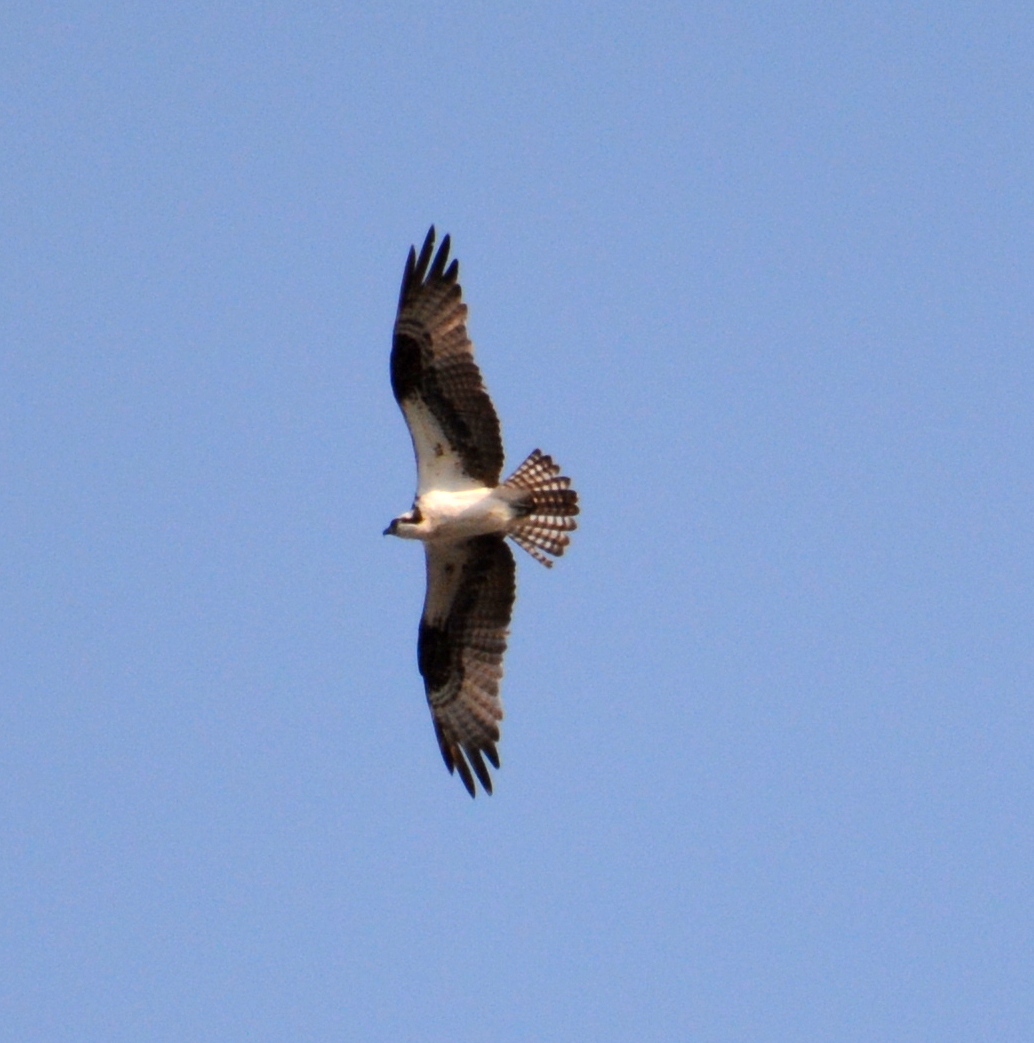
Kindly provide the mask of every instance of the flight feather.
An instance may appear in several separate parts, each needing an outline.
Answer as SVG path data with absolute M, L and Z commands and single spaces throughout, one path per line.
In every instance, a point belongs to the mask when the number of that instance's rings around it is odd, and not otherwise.
M 458 261 L 448 262 L 450 239 L 447 235 L 434 253 L 435 232 L 432 225 L 419 254 L 411 247 L 401 288 L 391 356 L 392 389 L 410 427 L 418 468 L 418 493 L 430 488 L 463 489 L 497 485 L 503 463 L 503 450 L 498 417 L 484 385 L 466 329 L 467 309 L 458 280 Z
M 443 758 L 450 772 L 457 770 L 471 795 L 475 794 L 471 767 L 487 792 L 493 791 L 483 755 L 498 769 L 497 745 L 503 712 L 498 690 L 515 592 L 515 562 L 502 536 L 485 535 L 456 544 L 426 544 L 427 592 L 418 641 L 418 661 Z

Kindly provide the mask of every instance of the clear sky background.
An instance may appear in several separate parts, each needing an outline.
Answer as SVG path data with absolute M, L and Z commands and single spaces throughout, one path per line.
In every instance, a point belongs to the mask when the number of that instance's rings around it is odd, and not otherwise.
M 17 1043 L 320 1041 L 463 1043 L 679 1041 L 1024 1041 L 1034 1040 L 1032 410 L 1034 390 L 1034 10 L 1029 3 L 718 3 L 15 3 L 0 14 L 0 1024 Z M 414 648 L 424 580 L 420 548 L 380 535 L 414 494 L 412 450 L 388 384 L 390 334 L 405 255 L 432 222 L 453 236 L 479 359 L 502 418 L 510 467 L 540 445 L 573 477 L 584 511 L 570 553 L 549 573 L 521 552 L 496 796 L 471 800 L 441 764 L 417 672 Z

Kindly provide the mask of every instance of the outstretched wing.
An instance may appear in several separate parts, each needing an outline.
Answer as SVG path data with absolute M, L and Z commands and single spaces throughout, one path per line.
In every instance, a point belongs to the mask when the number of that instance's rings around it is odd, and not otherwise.
M 457 770 L 472 797 L 476 792 L 471 767 L 487 793 L 492 793 L 492 783 L 483 756 L 496 768 L 500 767 L 496 746 L 503 712 L 498 690 L 515 592 L 515 562 L 502 536 L 488 535 L 453 544 L 426 543 L 427 591 L 419 632 L 418 660 L 441 752 L 450 773 Z
M 411 247 L 402 283 L 391 357 L 392 390 L 407 420 L 415 450 L 418 472 L 418 496 L 430 488 L 456 491 L 497 484 L 504 460 L 498 417 L 484 385 L 465 326 L 467 310 L 458 281 L 458 262 L 454 260 L 447 266 L 451 238 L 446 235 L 433 259 L 435 231 L 432 225 L 418 257 Z

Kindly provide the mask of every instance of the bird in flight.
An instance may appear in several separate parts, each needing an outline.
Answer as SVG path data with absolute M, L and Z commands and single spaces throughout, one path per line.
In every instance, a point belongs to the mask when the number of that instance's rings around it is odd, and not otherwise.
M 537 449 L 502 483 L 503 450 L 498 418 L 472 354 L 456 259 L 449 263 L 450 238 L 446 235 L 435 254 L 435 230 L 432 226 L 418 255 L 411 247 L 402 281 L 391 355 L 391 384 L 410 431 L 417 463 L 417 490 L 412 509 L 392 520 L 384 534 L 423 541 L 426 560 L 426 592 L 418 638 L 418 663 L 442 756 L 450 773 L 457 772 L 472 798 L 476 793 L 474 775 L 488 794 L 493 786 L 484 758 L 498 769 L 499 722 L 504 718 L 498 687 L 515 593 L 515 562 L 505 538 L 509 537 L 546 567 L 565 550 L 579 510 L 577 495 L 552 459 Z

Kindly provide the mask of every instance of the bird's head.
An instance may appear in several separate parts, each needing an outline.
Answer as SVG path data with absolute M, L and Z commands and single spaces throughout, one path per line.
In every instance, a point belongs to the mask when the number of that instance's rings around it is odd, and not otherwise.
M 402 538 L 417 538 L 415 530 L 423 520 L 422 516 L 418 508 L 414 507 L 408 512 L 393 519 L 389 525 L 384 531 L 383 535 L 393 535 Z

